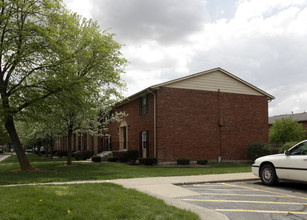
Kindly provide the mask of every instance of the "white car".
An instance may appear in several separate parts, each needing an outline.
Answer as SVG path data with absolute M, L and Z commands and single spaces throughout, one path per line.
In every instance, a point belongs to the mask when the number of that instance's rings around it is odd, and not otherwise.
M 276 184 L 280 180 L 289 180 L 302 181 L 307 182 L 307 140 L 305 140 L 295 145 L 288 150 L 281 154 L 270 155 L 262 157 L 256 159 L 254 164 L 252 166 L 252 173 L 257 176 L 261 178 L 262 183 L 266 185 L 272 185 Z

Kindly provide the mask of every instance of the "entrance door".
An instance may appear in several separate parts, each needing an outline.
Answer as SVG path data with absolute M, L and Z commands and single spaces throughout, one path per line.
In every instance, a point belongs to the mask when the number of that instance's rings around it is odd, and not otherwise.
M 123 137 L 123 148 L 124 150 L 127 149 L 127 127 L 126 126 L 121 128 L 122 129 Z
M 121 150 L 127 150 L 128 148 L 128 126 L 126 122 L 124 121 L 123 121 L 120 126 L 119 131 L 119 145 L 120 143 L 119 148 Z

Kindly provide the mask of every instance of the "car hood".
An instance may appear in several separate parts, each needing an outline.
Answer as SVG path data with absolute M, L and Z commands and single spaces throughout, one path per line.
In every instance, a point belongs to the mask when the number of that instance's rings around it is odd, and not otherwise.
M 255 165 L 257 162 L 260 162 L 268 160 L 273 160 L 280 157 L 284 156 L 284 154 L 272 154 L 274 155 L 269 155 L 257 158 L 255 161 Z

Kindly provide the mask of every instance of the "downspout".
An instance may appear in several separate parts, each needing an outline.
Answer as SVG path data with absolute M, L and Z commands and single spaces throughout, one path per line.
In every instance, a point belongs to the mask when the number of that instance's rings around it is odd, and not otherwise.
M 218 118 L 219 134 L 219 151 L 218 162 L 222 162 L 222 155 L 221 157 L 222 151 L 222 123 L 220 115 L 220 89 L 218 89 Z
M 153 94 L 154 98 L 154 156 L 156 159 L 157 155 L 157 150 L 156 135 L 156 93 L 153 92 L 148 89 L 147 90 L 148 92 L 152 94 Z

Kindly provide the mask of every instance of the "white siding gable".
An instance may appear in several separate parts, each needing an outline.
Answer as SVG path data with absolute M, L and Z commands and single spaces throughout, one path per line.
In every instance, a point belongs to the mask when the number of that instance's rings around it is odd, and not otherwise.
M 244 94 L 253 95 L 258 95 L 263 96 L 263 94 L 253 88 L 234 78 L 229 76 L 226 74 L 218 70 L 193 77 L 167 84 L 162 86 L 173 88 L 190 89 L 199 90 L 212 91 L 216 91 L 220 90 L 221 92 L 232 93 Z

